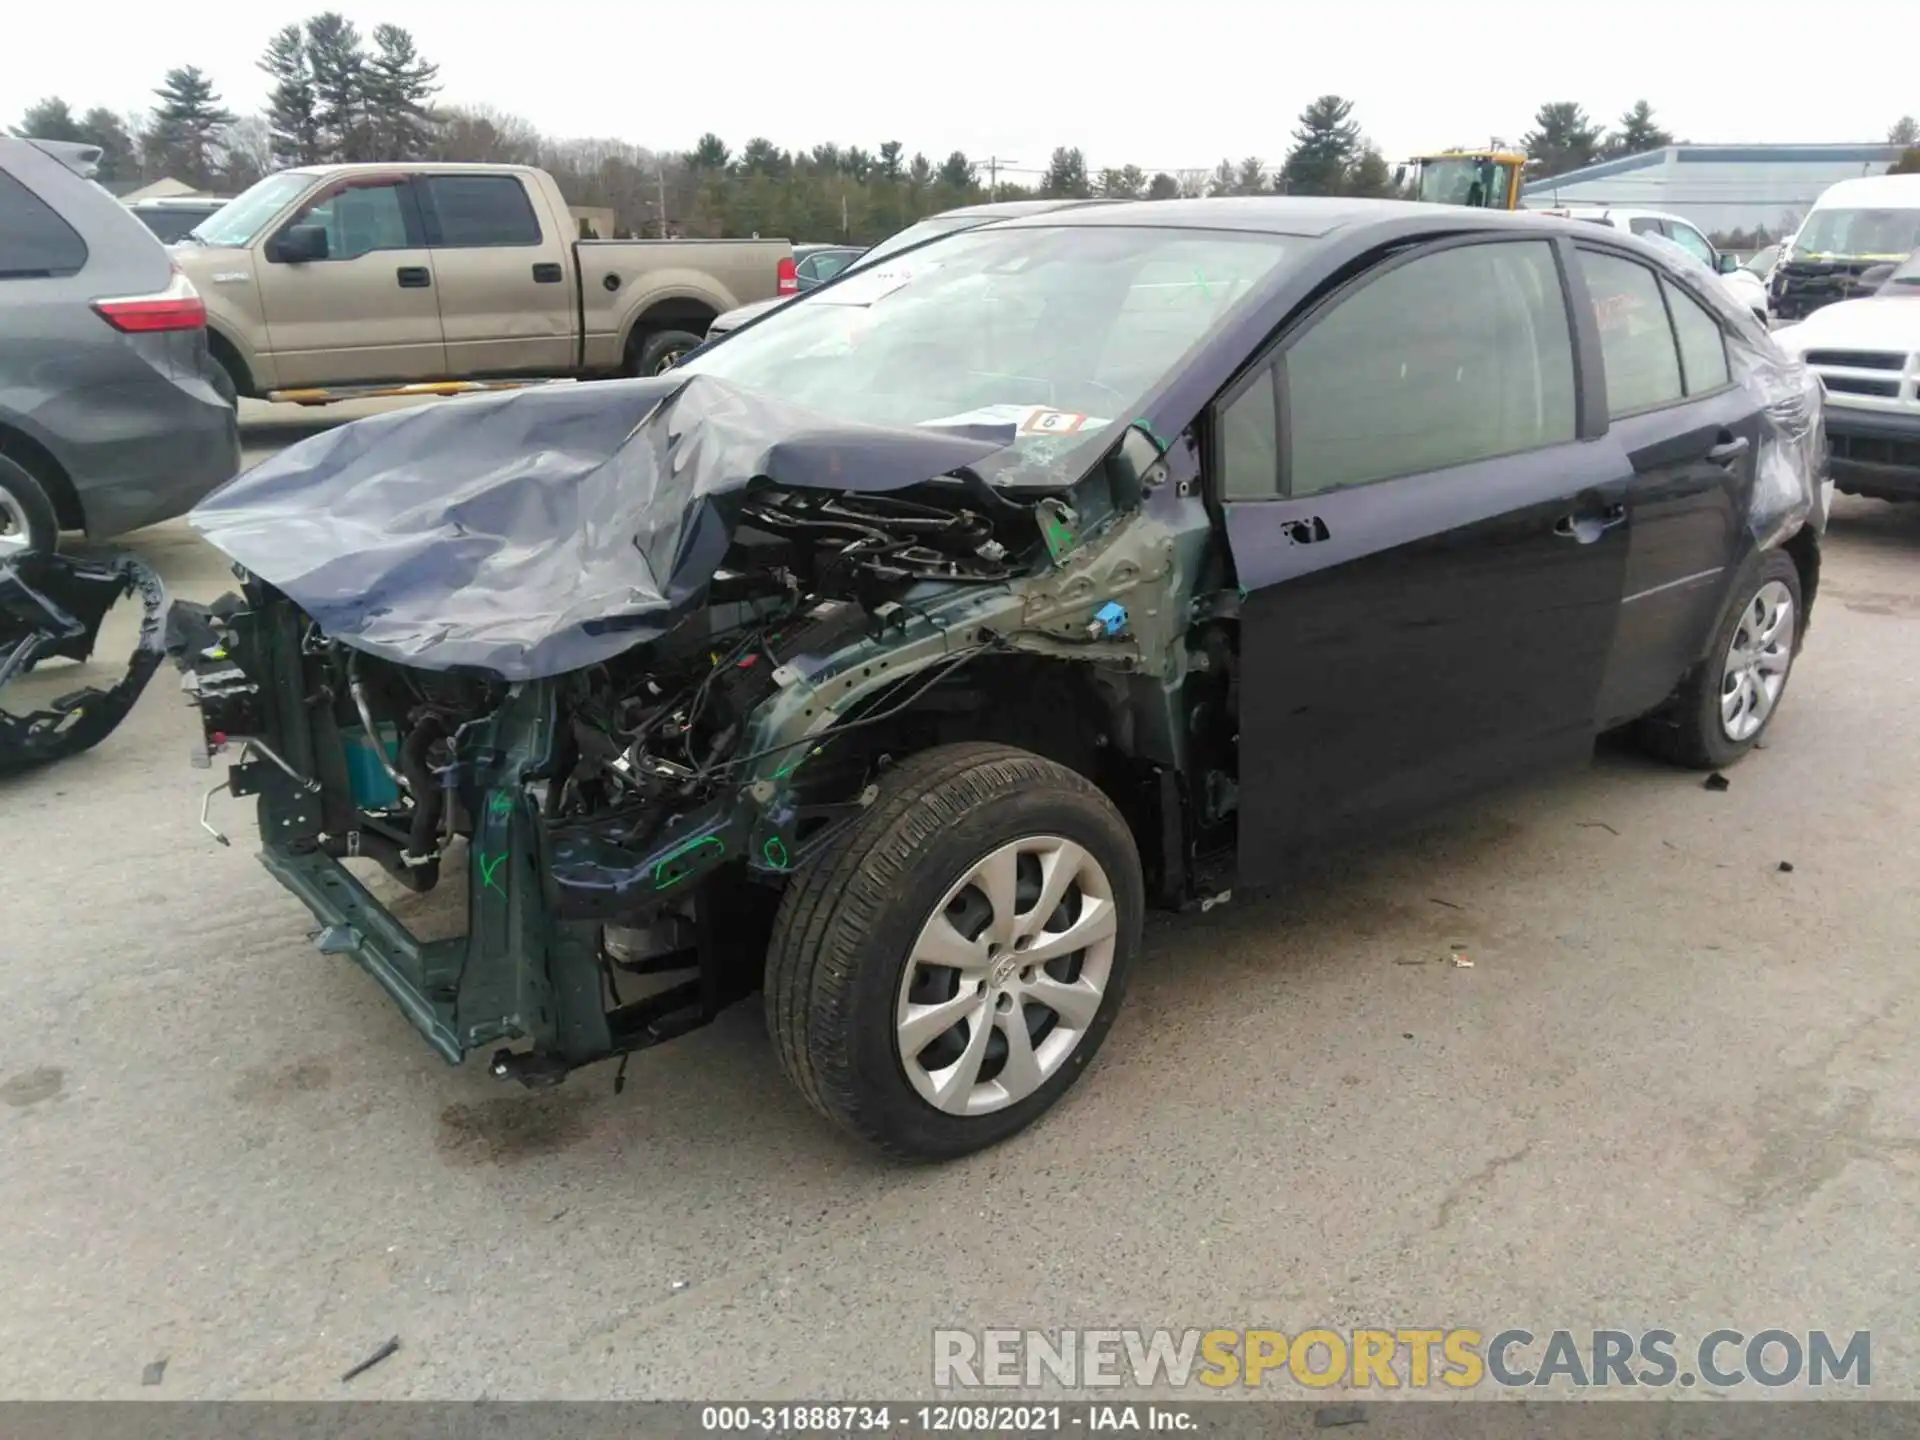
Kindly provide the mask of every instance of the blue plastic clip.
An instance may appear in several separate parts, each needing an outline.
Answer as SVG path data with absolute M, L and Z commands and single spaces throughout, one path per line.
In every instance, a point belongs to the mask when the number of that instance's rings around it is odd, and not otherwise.
M 1087 627 L 1090 638 L 1114 638 L 1125 633 L 1128 626 L 1128 613 L 1125 607 L 1117 602 L 1108 602 L 1098 609 Z

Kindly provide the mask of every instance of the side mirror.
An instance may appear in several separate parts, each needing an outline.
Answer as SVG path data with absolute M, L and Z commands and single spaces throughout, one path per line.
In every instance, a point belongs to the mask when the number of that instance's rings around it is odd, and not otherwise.
M 1856 292 L 1862 294 L 1869 294 L 1883 285 L 1889 280 L 1898 266 L 1892 263 L 1885 263 L 1872 266 L 1861 272 L 1854 283 Z
M 325 260 L 329 255 L 329 245 L 326 227 L 317 225 L 294 225 L 284 231 L 267 245 L 265 255 L 268 262 L 294 264 Z
M 1731 274 L 1737 272 L 1741 267 L 1737 257 L 1728 252 L 1717 252 L 1717 268 L 1720 274 Z
M 1394 184 L 1397 186 L 1403 185 L 1406 179 L 1408 167 L 1403 163 L 1395 167 L 1394 176 Z

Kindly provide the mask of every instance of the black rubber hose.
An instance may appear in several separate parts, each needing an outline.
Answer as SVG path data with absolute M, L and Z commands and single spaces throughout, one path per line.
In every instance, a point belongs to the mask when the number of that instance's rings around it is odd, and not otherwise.
M 440 863 L 437 859 L 425 865 L 408 865 L 404 859 L 402 847 L 391 839 L 374 831 L 361 830 L 356 849 L 350 851 L 348 839 L 343 836 L 328 836 L 319 846 L 323 852 L 336 858 L 347 858 L 356 854 L 376 861 L 402 884 L 415 892 L 424 893 L 434 888 L 439 878 Z
M 429 713 L 411 728 L 400 747 L 400 767 L 414 799 L 407 852 L 415 857 L 431 854 L 435 848 L 445 797 L 427 760 L 429 747 L 445 735 L 444 721 L 438 715 Z

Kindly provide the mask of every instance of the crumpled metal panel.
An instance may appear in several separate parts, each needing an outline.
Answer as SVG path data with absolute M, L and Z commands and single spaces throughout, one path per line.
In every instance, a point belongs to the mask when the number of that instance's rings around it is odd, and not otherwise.
M 659 377 L 551 386 L 453 400 L 358 421 L 295 445 L 208 496 L 188 517 L 195 530 L 237 563 L 286 594 L 332 639 L 396 663 L 433 671 L 473 666 L 512 682 L 558 675 L 596 664 L 663 633 L 696 608 L 727 550 L 742 500 L 757 486 L 876 491 L 899 490 L 976 463 L 1014 442 L 1013 425 L 893 428 L 844 423 L 704 375 Z

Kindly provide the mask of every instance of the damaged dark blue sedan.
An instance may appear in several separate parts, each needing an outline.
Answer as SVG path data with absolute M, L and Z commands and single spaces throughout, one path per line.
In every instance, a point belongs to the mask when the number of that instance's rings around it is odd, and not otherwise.
M 1499 780 L 1584 759 L 1600 732 L 1628 725 L 1677 763 L 1724 768 L 1756 744 L 1779 707 L 1814 599 L 1826 502 L 1818 386 L 1686 259 L 1586 225 L 1425 205 L 1250 198 L 1091 207 L 996 223 L 865 268 L 743 328 L 665 376 L 488 395 L 364 421 L 298 445 L 207 499 L 192 523 L 236 563 L 244 593 L 172 613 L 171 644 L 234 795 L 256 795 L 265 864 L 320 920 L 319 945 L 363 965 L 448 1061 L 490 1048 L 495 1074 L 537 1086 L 691 1030 L 758 989 L 783 1067 L 822 1115 L 900 1158 L 950 1158 L 1012 1135 L 1052 1105 L 1093 1058 L 1120 1004 L 1148 905 L 1177 909 L 1280 878 L 1301 853 L 1431 813 Z M 381 902 L 364 859 L 413 890 L 464 884 L 465 934 L 422 939 Z

